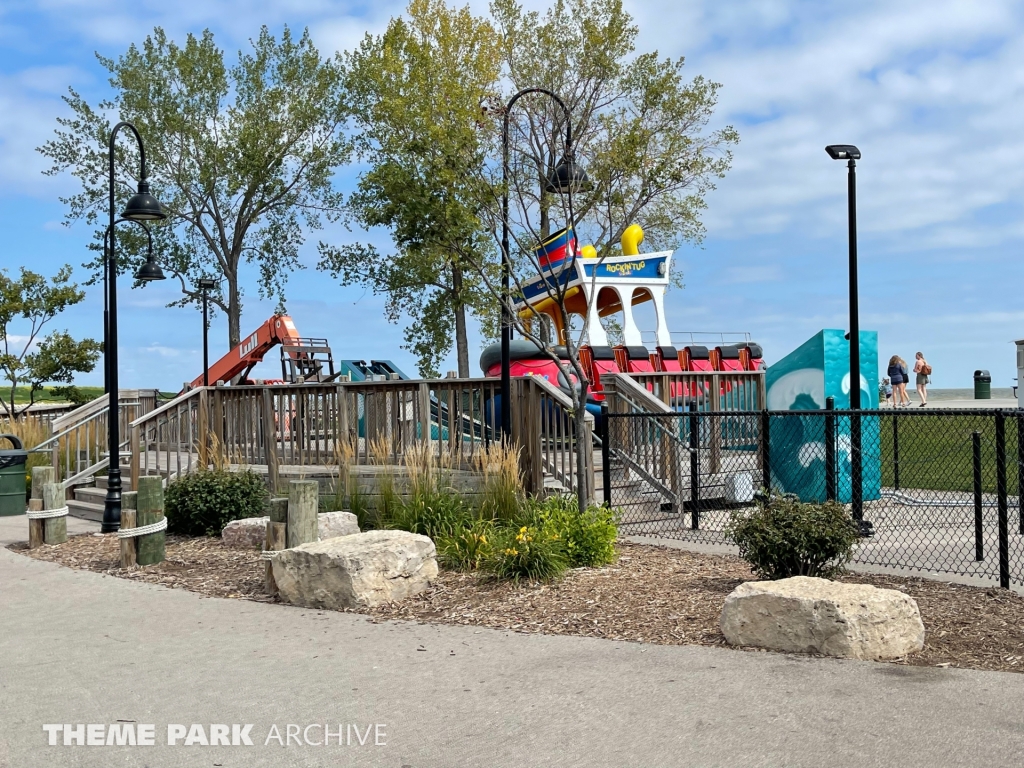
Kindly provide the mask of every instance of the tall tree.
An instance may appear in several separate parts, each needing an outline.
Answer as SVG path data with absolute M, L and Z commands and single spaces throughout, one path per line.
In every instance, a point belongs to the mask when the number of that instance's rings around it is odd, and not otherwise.
M 343 133 L 345 114 L 340 71 L 333 61 L 322 59 L 306 32 L 296 40 L 287 26 L 278 40 L 264 27 L 248 52 L 239 52 L 236 64 L 228 66 L 209 29 L 199 37 L 189 34 L 183 47 L 168 39 L 161 27 L 117 59 L 96 56 L 109 73 L 113 96 L 94 107 L 72 89 L 65 98 L 73 115 L 58 119 L 57 135 L 38 150 L 52 161 L 51 175 L 68 170 L 81 181 L 82 191 L 62 200 L 68 206 L 67 223 L 82 219 L 101 226 L 107 203 L 108 140 L 113 121 L 128 120 L 135 124 L 143 138 L 152 189 L 171 214 L 167 225 L 154 227 L 155 247 L 163 265 L 175 271 L 183 296 L 175 305 L 201 302 L 196 282 L 201 276 L 222 278 L 222 289 L 210 294 L 210 300 L 228 316 L 228 344 L 237 345 L 241 335 L 242 288 L 240 271 L 243 263 L 255 264 L 260 295 L 283 303 L 287 274 L 301 266 L 297 255 L 306 230 L 321 228 L 322 219 L 338 216 L 343 197 L 332 188 L 332 172 L 349 159 L 350 143 Z M 137 148 L 127 140 L 117 146 L 118 196 L 125 199 L 134 191 L 131 181 L 138 170 Z M 143 259 L 145 236 L 129 227 L 118 231 L 120 266 L 124 271 Z M 97 280 L 102 260 L 103 229 L 99 229 L 93 246 L 98 256 L 90 265 Z
M 366 242 L 339 246 L 321 244 L 321 268 L 331 272 L 345 284 L 362 284 L 387 297 L 387 314 L 393 322 L 407 316 L 406 346 L 416 354 L 422 375 L 437 375 L 440 362 L 455 343 L 460 377 L 470 376 L 467 313 L 486 313 L 489 302 L 478 277 L 466 264 L 486 263 L 494 250 L 479 214 L 490 188 L 481 174 L 491 136 L 482 127 L 482 106 L 496 96 L 500 65 L 500 41 L 489 23 L 473 16 L 468 8 L 451 9 L 441 0 L 412 0 L 405 18 L 393 19 L 382 36 L 367 35 L 357 49 L 344 55 L 346 90 L 354 113 L 358 155 L 368 165 L 346 207 L 350 222 L 365 229 L 380 227 L 390 232 L 394 247 L 382 252 Z
M 739 140 L 732 126 L 706 131 L 714 110 L 720 85 L 698 76 L 686 81 L 683 59 L 661 59 L 656 51 L 636 54 L 635 43 L 639 30 L 619 0 L 557 0 L 545 13 L 527 12 L 517 0 L 493 0 L 490 11 L 503 40 L 503 64 L 510 94 L 529 87 L 543 87 L 559 95 L 570 111 L 576 158 L 585 168 L 593 186 L 574 195 L 574 222 L 583 242 L 592 241 L 600 254 L 616 246 L 624 229 L 635 222 L 643 227 L 647 244 L 658 249 L 675 248 L 684 242 L 699 243 L 704 231 L 699 217 L 706 206 L 703 198 L 731 165 L 730 147 Z M 520 225 L 544 240 L 554 227 L 550 218 L 561 203 L 543 191 L 544 178 L 563 156 L 566 130 L 564 113 L 550 98 L 538 96 L 521 99 L 512 116 L 513 196 L 519 204 L 513 213 Z
M 91 339 L 75 341 L 67 331 L 53 331 L 44 338 L 39 338 L 45 326 L 68 307 L 80 303 L 86 294 L 70 281 L 71 267 L 67 264 L 50 279 L 22 267 L 18 279 L 10 277 L 6 271 L 0 271 L 0 371 L 10 387 L 10 398 L 5 402 L 0 397 L 0 403 L 9 417 L 20 415 L 15 406 L 16 392 L 19 385 L 28 385 L 29 399 L 22 412 L 32 406 L 38 393 L 46 383 L 71 384 L 76 373 L 86 373 L 93 369 L 99 357 L 102 345 Z

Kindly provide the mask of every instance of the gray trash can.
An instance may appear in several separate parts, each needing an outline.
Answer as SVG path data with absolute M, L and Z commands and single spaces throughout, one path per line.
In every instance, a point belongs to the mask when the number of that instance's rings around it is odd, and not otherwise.
M 989 371 L 985 370 L 976 370 L 974 373 L 974 399 L 991 399 L 991 376 Z
M 14 447 L 10 450 L 0 450 L 0 516 L 24 515 L 26 508 L 26 466 L 28 451 L 24 450 L 22 442 L 16 435 L 4 434 L 0 438 L 8 440 Z

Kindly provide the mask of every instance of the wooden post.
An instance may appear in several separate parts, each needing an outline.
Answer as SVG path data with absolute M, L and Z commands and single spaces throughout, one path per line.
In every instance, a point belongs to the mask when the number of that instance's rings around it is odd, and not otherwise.
M 66 516 L 44 519 L 44 532 L 43 537 L 44 543 L 51 545 L 60 544 L 67 541 L 67 521 Z M 46 483 L 43 487 L 43 510 L 54 510 L 65 506 L 65 491 L 61 483 Z
M 122 492 L 121 529 L 128 529 L 137 527 L 137 491 L 132 491 Z M 121 567 L 126 568 L 137 566 L 137 537 L 120 538 L 120 545 Z
M 131 426 L 131 437 L 130 449 L 131 453 L 130 460 L 130 481 L 133 488 L 137 486 L 139 477 L 141 476 L 141 457 L 143 450 L 142 440 L 144 435 L 144 426 Z
M 279 464 L 277 448 L 277 435 L 276 414 L 273 404 L 273 397 L 268 387 L 264 388 L 262 394 L 262 411 L 261 416 L 263 427 L 264 444 L 271 493 L 276 494 L 279 488 Z
M 289 549 L 303 544 L 318 541 L 318 503 L 319 485 L 318 481 L 300 480 L 292 480 L 290 484 L 287 511 L 287 527 L 286 542 Z
M 279 551 L 286 548 L 286 535 L 289 502 L 288 498 L 271 498 L 269 502 L 268 514 L 269 518 L 266 531 L 265 551 Z M 265 588 L 268 594 L 277 595 L 276 582 L 273 575 L 272 563 L 268 560 L 265 564 Z
M 55 482 L 55 471 L 52 466 L 32 467 L 31 496 L 28 507 L 30 511 L 43 511 L 43 488 L 46 484 Z M 29 548 L 35 548 L 44 544 L 45 519 L 30 519 L 29 524 Z
M 418 405 L 420 429 L 419 439 L 424 445 L 428 446 L 428 452 L 431 444 L 431 405 L 429 384 L 424 381 L 418 385 Z M 441 437 L 439 425 L 439 442 Z
M 136 502 L 137 506 L 137 525 L 140 527 L 156 523 L 164 517 L 163 482 L 160 476 L 144 476 L 139 479 Z M 165 557 L 166 531 L 161 531 L 137 537 L 136 551 L 138 565 L 152 565 L 162 562 Z
M 204 469 L 208 467 L 210 462 L 209 457 L 209 428 L 210 424 L 209 413 L 209 389 L 205 386 L 200 392 L 198 397 L 199 401 L 197 418 L 198 438 L 197 444 L 198 452 L 198 462 L 200 467 Z

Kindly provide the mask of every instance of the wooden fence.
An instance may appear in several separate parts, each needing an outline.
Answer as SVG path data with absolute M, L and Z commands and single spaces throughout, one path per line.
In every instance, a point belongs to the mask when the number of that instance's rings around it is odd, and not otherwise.
M 500 381 L 490 378 L 411 381 L 399 380 L 368 382 L 197 388 L 131 422 L 132 479 L 155 473 L 168 480 L 199 467 L 219 462 L 251 466 L 267 471 L 270 487 L 279 488 L 282 468 L 307 467 L 329 471 L 331 467 L 400 464 L 411 449 L 422 451 L 424 446 L 442 464 L 457 469 L 472 469 L 488 448 L 500 440 Z M 520 464 L 527 492 L 540 493 L 547 489 L 574 491 L 581 486 L 593 493 L 592 469 L 581 479 L 574 463 L 576 441 L 571 418 L 571 399 L 543 379 L 517 378 L 512 380 L 512 443 L 520 448 Z M 592 467 L 592 419 L 582 440 Z

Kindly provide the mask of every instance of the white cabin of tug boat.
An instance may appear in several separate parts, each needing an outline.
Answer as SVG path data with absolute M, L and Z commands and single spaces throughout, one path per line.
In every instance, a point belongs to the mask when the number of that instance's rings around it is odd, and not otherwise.
M 673 251 L 640 254 L 639 248 L 644 236 L 641 226 L 634 224 L 625 230 L 621 238 L 622 254 L 601 259 L 592 244 L 579 248 L 575 262 L 566 263 L 577 245 L 572 230 L 558 232 L 536 250 L 543 274 L 525 283 L 515 303 L 515 309 L 522 320 L 528 323 L 540 313 L 548 317 L 556 331 L 559 344 L 568 344 L 568 330 L 562 326 L 553 289 L 557 284 L 565 287 L 565 310 L 582 318 L 588 343 L 596 348 L 610 345 L 600 318 L 622 312 L 623 343 L 628 346 L 642 346 L 641 332 L 633 317 L 633 307 L 646 302 L 654 302 L 657 345 L 666 347 L 672 344 L 664 307 L 664 296 L 669 283 Z

